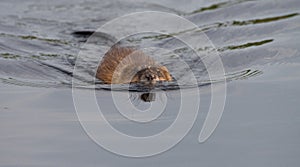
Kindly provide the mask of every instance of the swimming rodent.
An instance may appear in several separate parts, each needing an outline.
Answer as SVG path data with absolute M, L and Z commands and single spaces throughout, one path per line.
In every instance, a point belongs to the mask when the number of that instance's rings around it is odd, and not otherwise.
M 127 47 L 114 46 L 105 54 L 97 70 L 96 77 L 97 78 L 108 84 L 113 84 L 136 83 L 140 83 L 147 86 L 153 86 L 159 81 L 171 81 L 172 79 L 171 75 L 166 67 L 159 64 L 152 58 L 144 53 L 142 51 Z

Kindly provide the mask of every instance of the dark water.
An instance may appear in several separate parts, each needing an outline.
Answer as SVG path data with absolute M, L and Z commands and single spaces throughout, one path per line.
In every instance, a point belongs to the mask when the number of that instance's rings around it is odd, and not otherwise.
M 299 49 L 300 43 L 300 0 L 278 1 L 269 0 L 205 1 L 143 1 L 116 1 L 76 0 L 72 1 L 60 0 L 51 1 L 41 0 L 1 0 L 0 5 L 0 132 L 0 166 L 141 166 L 249 166 L 295 166 L 299 165 L 300 145 L 299 83 L 300 69 Z M 101 149 L 86 136 L 77 120 L 72 101 L 72 78 L 81 88 L 96 89 L 97 98 L 109 113 L 114 110 L 108 86 L 97 80 L 94 84 L 95 70 L 98 64 L 97 57 L 102 56 L 114 38 L 106 34 L 96 33 L 97 54 L 81 58 L 77 55 L 92 33 L 107 22 L 122 15 L 141 11 L 159 11 L 173 13 L 188 19 L 199 27 L 201 33 L 205 33 L 214 46 L 199 48 L 198 52 L 219 52 L 226 74 L 219 79 L 226 78 L 228 90 L 224 115 L 214 135 L 204 144 L 197 143 L 197 138 L 205 117 L 210 97 L 210 84 L 217 84 L 219 80 L 210 80 L 202 61 L 196 58 L 194 52 L 171 36 L 151 33 L 138 34 L 124 39 L 121 43 L 139 48 L 158 47 L 173 51 L 162 54 L 152 54 L 156 60 L 167 67 L 176 79 L 185 81 L 182 86 L 187 88 L 198 86 L 201 91 L 201 108 L 204 112 L 199 115 L 196 124 L 187 137 L 173 149 L 164 154 L 144 159 L 131 159 L 117 156 Z M 115 127 L 130 134 L 139 135 L 154 134 L 170 125 L 176 115 L 172 110 L 178 109 L 177 103 L 180 99 L 175 82 L 161 84 L 159 88 L 166 90 L 171 105 L 167 106 L 167 112 L 156 126 L 148 127 L 144 125 L 137 127 L 131 122 L 113 121 Z M 178 57 L 174 57 L 173 52 L 180 56 L 189 66 L 197 80 L 197 85 L 190 84 L 186 70 L 180 65 Z M 80 61 L 78 74 L 73 78 L 74 65 Z M 176 33 L 191 38 L 196 35 L 185 31 Z M 118 85 L 116 89 L 126 90 L 128 85 Z M 151 98 L 161 101 L 159 93 Z M 143 105 L 139 102 L 137 106 L 147 108 L 147 104 Z M 139 98 L 139 94 L 132 94 L 133 98 Z M 188 98 L 194 98 L 191 92 Z M 126 26 L 121 29 L 126 30 Z

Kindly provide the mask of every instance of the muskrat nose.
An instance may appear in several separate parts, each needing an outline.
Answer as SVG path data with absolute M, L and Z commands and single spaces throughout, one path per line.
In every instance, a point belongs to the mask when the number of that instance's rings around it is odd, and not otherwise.
M 155 75 L 151 74 L 147 74 L 145 77 L 149 80 L 154 80 L 155 79 Z

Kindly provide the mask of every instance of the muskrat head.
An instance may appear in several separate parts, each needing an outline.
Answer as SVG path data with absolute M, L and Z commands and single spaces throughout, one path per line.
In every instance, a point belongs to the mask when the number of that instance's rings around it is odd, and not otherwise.
M 158 81 L 171 81 L 172 79 L 172 78 L 167 69 L 165 66 L 157 66 L 159 67 L 153 66 L 149 66 L 145 68 L 141 68 L 135 75 L 132 80 L 132 82 L 137 82 L 147 86 L 154 86 L 157 82 Z

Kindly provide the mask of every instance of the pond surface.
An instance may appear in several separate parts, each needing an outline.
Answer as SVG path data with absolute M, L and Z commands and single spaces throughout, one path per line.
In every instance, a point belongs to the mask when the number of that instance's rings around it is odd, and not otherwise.
M 0 166 L 173 166 L 297 166 L 300 162 L 299 158 L 300 152 L 300 113 L 299 109 L 300 93 L 299 85 L 300 81 L 300 1 L 296 0 L 281 1 L 265 0 L 248 0 L 226 1 L 219 0 L 203 1 L 190 0 L 186 1 L 155 0 L 150 2 L 145 0 L 135 1 L 131 0 L 117 1 L 76 0 L 72 1 L 60 0 L 49 1 L 43 0 L 1 0 L 0 5 L 0 159 Z M 100 27 L 109 21 L 123 15 L 142 11 L 158 11 L 176 14 L 185 18 L 197 25 L 200 31 L 182 31 L 168 35 L 153 33 L 145 33 L 133 35 L 121 40 L 121 44 L 142 49 L 161 64 L 167 67 L 176 81 L 159 85 L 155 91 L 145 95 L 133 87 L 128 98 L 128 85 L 116 85 L 112 91 L 110 86 L 93 79 L 100 59 L 112 43 L 116 41 L 113 36 L 100 32 L 93 33 Z M 72 80 L 84 92 L 95 92 L 98 105 L 116 129 L 132 136 L 146 136 L 158 133 L 169 127 L 176 118 L 182 98 L 191 102 L 197 98 L 201 99 L 199 112 L 195 124 L 182 141 L 170 150 L 161 154 L 146 158 L 128 158 L 110 153 L 99 146 L 86 134 L 77 118 L 72 96 Z M 221 121 L 211 137 L 203 143 L 198 143 L 198 137 L 207 115 L 211 98 L 211 90 L 214 85 L 218 85 L 224 78 L 228 81 L 225 107 Z M 111 93 L 115 91 L 121 104 L 132 103 L 138 110 L 147 110 L 151 104 L 166 104 L 164 113 L 149 113 L 158 116 L 151 124 L 139 123 L 127 120 L 119 114 Z M 218 53 L 222 61 L 225 74 L 213 79 L 208 75 L 206 64 L 195 54 L 202 54 Z M 207 44 L 193 50 L 171 35 L 178 35 L 191 39 L 205 34 L 211 43 Z M 90 54 L 81 58 L 80 53 L 85 47 L 92 48 L 95 54 Z M 123 31 L 130 30 L 130 25 L 119 28 Z M 160 51 L 144 49 L 150 47 L 164 49 Z M 78 70 L 75 77 L 73 72 L 75 64 Z M 191 73 L 196 80 L 191 80 Z M 199 90 L 200 94 L 195 93 L 195 89 Z M 94 33 L 92 41 L 89 37 Z M 186 95 L 181 97 L 183 91 Z

